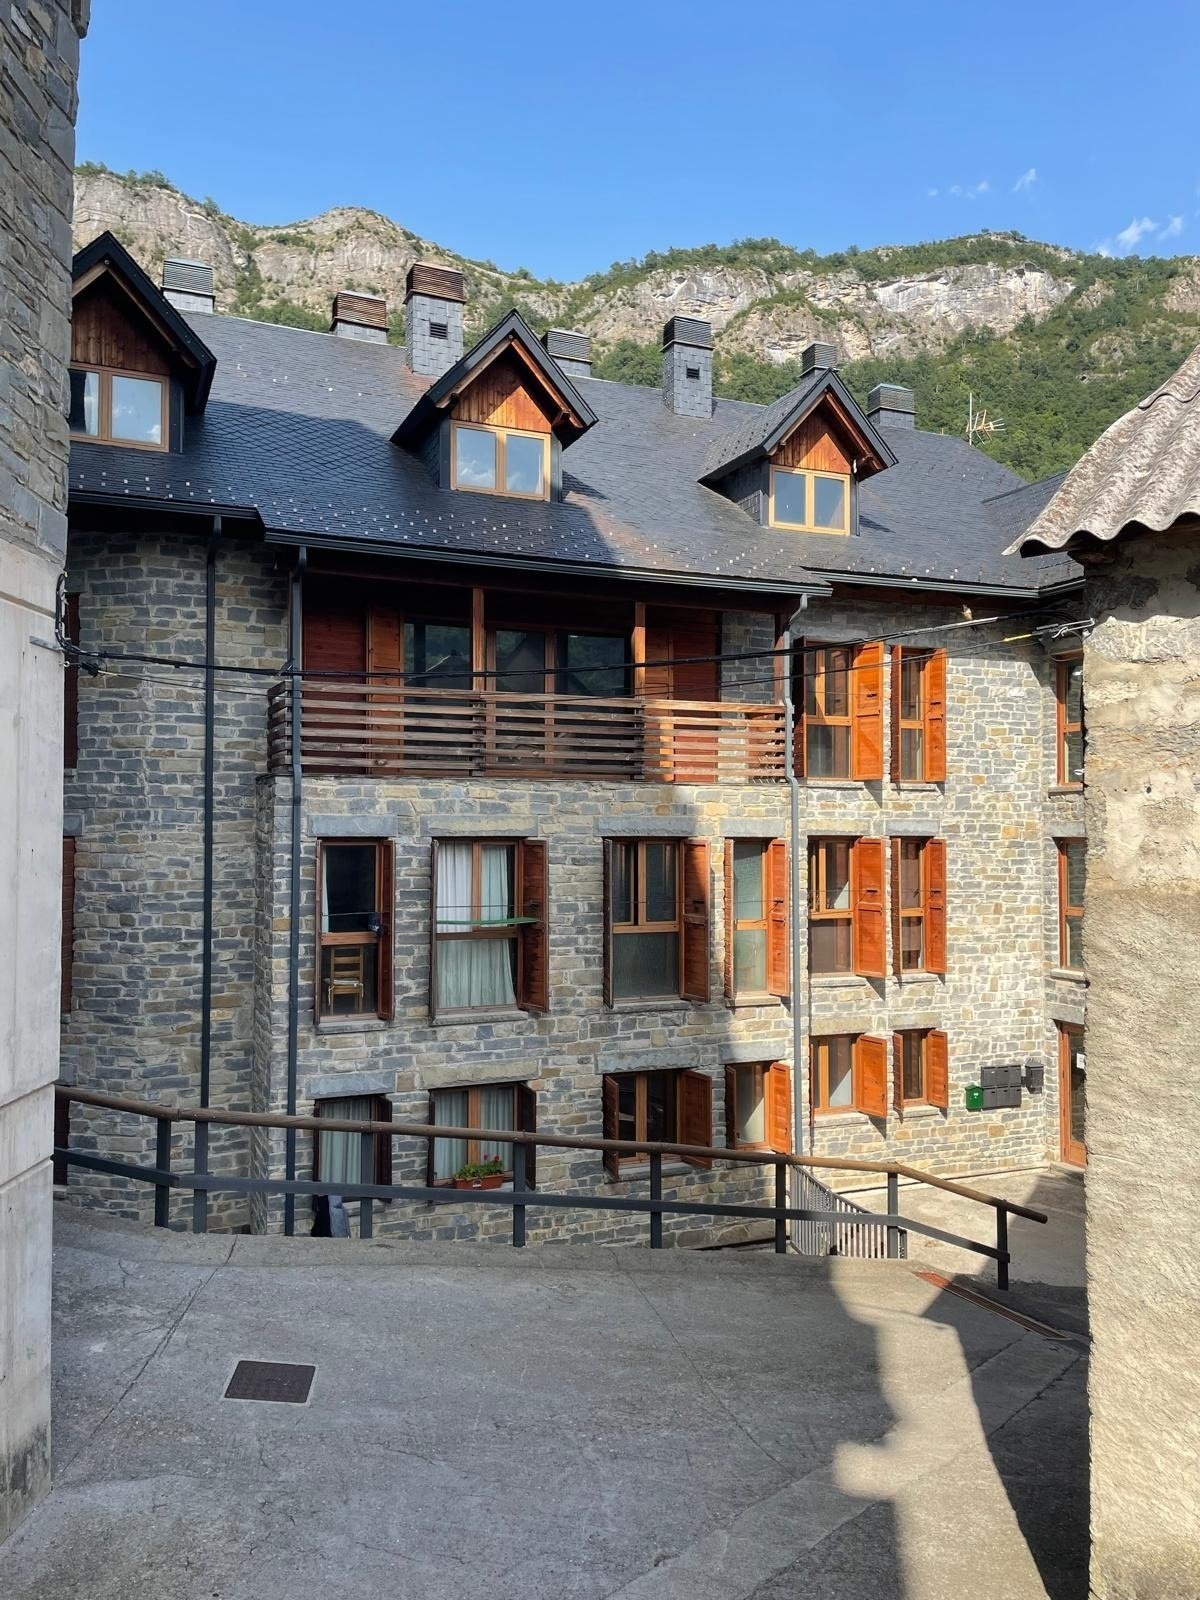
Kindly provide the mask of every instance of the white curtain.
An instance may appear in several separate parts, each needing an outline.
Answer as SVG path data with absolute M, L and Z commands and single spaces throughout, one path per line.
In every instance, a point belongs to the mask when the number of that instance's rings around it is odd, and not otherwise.
M 440 940 L 437 956 L 437 1003 L 439 1008 L 510 1006 L 516 1003 L 512 955 L 513 938 Z M 444 843 L 439 846 L 436 900 L 436 929 L 438 934 L 465 932 L 477 924 L 472 912 L 471 885 L 471 843 Z M 486 925 L 505 921 L 511 914 L 510 846 L 484 845 L 481 854 L 481 892 L 478 922 Z
M 510 1086 L 483 1087 L 480 1093 L 481 1107 L 481 1127 L 512 1130 L 514 1126 L 513 1109 L 514 1090 Z M 512 1154 L 513 1146 L 505 1142 L 483 1140 L 481 1144 L 481 1158 L 485 1161 L 499 1156 L 506 1171 L 512 1168 Z
M 329 1131 L 320 1133 L 319 1175 L 322 1181 L 334 1184 L 356 1183 L 360 1181 L 360 1134 L 356 1132 Z M 371 1098 L 347 1098 L 322 1101 L 319 1115 L 348 1120 L 374 1120 L 374 1104 Z M 374 1181 L 374 1172 L 367 1175 L 367 1181 Z
M 468 1120 L 468 1095 L 466 1090 L 437 1091 L 433 1096 L 433 1120 L 435 1125 L 466 1127 Z M 446 1139 L 434 1139 L 434 1175 L 437 1180 L 451 1179 L 467 1159 L 467 1146 L 465 1141 Z

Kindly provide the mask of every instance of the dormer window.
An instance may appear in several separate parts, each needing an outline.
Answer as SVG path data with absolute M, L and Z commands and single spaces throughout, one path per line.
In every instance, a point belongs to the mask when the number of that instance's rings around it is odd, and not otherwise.
M 70 396 L 69 428 L 73 436 L 124 445 L 164 451 L 168 444 L 168 383 L 162 378 L 104 368 L 73 368 L 70 372 Z
M 550 434 L 508 428 L 475 426 L 456 422 L 452 426 L 452 485 L 456 489 L 534 499 L 549 499 Z
M 770 471 L 769 522 L 771 526 L 809 532 L 847 534 L 849 530 L 850 481 L 848 474 L 800 470 L 772 465 Z

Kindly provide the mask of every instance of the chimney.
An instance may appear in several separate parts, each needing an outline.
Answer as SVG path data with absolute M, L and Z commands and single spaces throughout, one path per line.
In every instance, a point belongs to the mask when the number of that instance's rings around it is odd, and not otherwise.
M 408 365 L 414 373 L 438 377 L 456 363 L 463 354 L 464 277 L 460 270 L 417 262 L 410 267 L 406 280 L 405 315 L 405 348 Z
M 802 349 L 800 361 L 802 376 L 820 370 L 835 370 L 837 363 L 837 352 L 832 344 L 821 342 L 815 342 Z
M 915 398 L 912 389 L 903 386 L 881 383 L 873 387 L 868 396 L 867 407 L 868 420 L 877 427 L 914 429 L 915 425 Z
M 388 326 L 387 306 L 384 297 L 350 290 L 340 290 L 334 296 L 330 332 L 340 337 L 384 344 L 387 340 Z
M 568 377 L 591 377 L 591 352 L 589 336 L 579 332 L 550 328 L 542 336 L 542 342 L 547 352 Z
M 169 258 L 164 261 L 162 272 L 162 288 L 164 296 L 177 309 L 187 312 L 213 313 L 215 308 L 214 272 L 212 267 L 203 263 L 180 258 Z
M 666 323 L 663 330 L 662 385 L 664 404 L 678 415 L 708 420 L 712 415 L 713 356 L 711 326 L 706 320 L 676 315 Z

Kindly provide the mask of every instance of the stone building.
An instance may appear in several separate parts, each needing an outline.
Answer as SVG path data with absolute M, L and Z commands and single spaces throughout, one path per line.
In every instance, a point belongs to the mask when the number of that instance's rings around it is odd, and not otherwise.
M 1168 1600 L 1200 1592 L 1200 1502 L 1195 1491 L 1200 1442 L 1191 1334 L 1200 1324 L 1200 1279 L 1193 1251 L 1200 1206 L 1200 1118 L 1196 1041 L 1200 1034 L 1200 450 L 1200 354 L 1198 350 L 1169 381 L 1111 427 L 1076 466 L 1018 546 L 1035 555 L 1069 549 L 1086 571 L 1086 608 L 1095 621 L 1083 650 L 1088 712 L 1086 809 L 1090 855 L 1082 930 L 1092 993 L 1086 1031 L 1087 1259 L 1091 1332 L 1092 1592 L 1104 1600 Z
M 551 329 L 541 341 L 512 313 L 464 353 L 461 274 L 420 264 L 409 274 L 406 348 L 386 343 L 387 307 L 369 294 L 338 294 L 328 335 L 220 316 L 203 266 L 168 261 L 161 289 L 106 235 L 76 258 L 70 603 L 81 663 L 65 791 L 74 862 L 72 980 L 63 1036 L 64 1073 L 92 1089 L 235 1108 L 335 1115 L 909 1159 L 946 1174 L 1031 1166 L 1060 1155 L 1059 1039 L 1082 1018 L 1083 979 L 1061 915 L 1059 840 L 1082 840 L 1072 636 L 1080 574 L 1067 558 L 1024 562 L 1001 553 L 1050 496 L 957 439 L 920 430 L 910 392 L 880 385 L 863 410 L 840 381 L 831 347 L 811 347 L 800 386 L 769 408 L 713 399 L 709 325 L 677 316 L 664 328 L 662 391 L 593 380 L 586 337 Z M 215 1131 L 206 1149 L 176 1142 L 172 1159 L 222 1173 L 354 1179 L 362 1169 L 347 1137 Z M 399 1140 L 374 1152 L 378 1181 L 442 1185 L 496 1153 L 487 1141 Z M 545 1191 L 644 1193 L 645 1168 L 543 1147 L 534 1180 Z M 479 1209 L 394 1201 L 378 1226 L 436 1238 L 491 1231 Z M 531 1237 L 642 1238 L 645 1218 L 532 1208 Z M 77 1108 L 71 1143 L 105 1153 L 150 1154 L 151 1130 L 111 1112 Z M 214 1226 L 308 1227 L 308 1208 L 213 1191 Z M 751 1169 L 679 1163 L 668 1183 L 691 1200 L 757 1192 Z M 71 1182 L 89 1202 L 148 1215 L 149 1197 L 117 1178 L 77 1172 Z
M 70 220 L 79 39 L 87 28 L 86 0 L 45 0 L 39 5 L 15 0 L 0 7 L 0 226 L 5 243 L 0 255 L 0 774 L 0 1180 L 0 1541 L 50 1485 L 49 1367 L 52 1086 L 59 1064 L 56 1007 L 59 914 L 61 662 L 53 650 L 57 585 L 66 546 L 67 431 L 64 410 L 69 333 Z

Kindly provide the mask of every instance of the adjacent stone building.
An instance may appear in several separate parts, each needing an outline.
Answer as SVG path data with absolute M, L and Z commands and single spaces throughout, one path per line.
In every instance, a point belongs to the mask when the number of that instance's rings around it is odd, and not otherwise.
M 66 547 L 67 432 L 65 410 L 74 125 L 79 42 L 87 23 L 87 0 L 44 0 L 40 5 L 13 0 L 0 6 L 0 222 L 5 244 L 0 254 L 0 774 L 0 1175 L 0 1541 L 50 1485 L 50 1280 L 52 1087 L 58 1064 L 56 1001 L 58 982 L 60 759 L 63 665 L 54 649 L 56 586 Z
M 799 387 L 769 408 L 713 399 L 707 325 L 678 317 L 665 327 L 662 392 L 591 379 L 586 338 L 552 329 L 540 342 L 514 313 L 463 352 L 461 275 L 422 265 L 410 274 L 408 353 L 379 340 L 385 316 L 371 296 L 339 294 L 327 336 L 197 310 L 204 270 L 168 262 L 161 291 L 108 235 L 77 257 L 69 589 L 81 668 L 65 805 L 74 844 L 72 983 L 63 1036 L 64 1073 L 79 1085 L 148 1098 L 310 1114 L 904 1159 L 956 1174 L 1035 1165 L 1060 1156 L 1058 1056 L 1063 1030 L 1082 1021 L 1083 973 L 1063 948 L 1059 841 L 1082 839 L 1076 684 L 1079 569 L 1059 556 L 1032 565 L 1000 553 L 1050 496 L 956 439 L 920 430 L 910 392 L 880 385 L 864 411 L 837 377 L 834 350 L 813 345 Z M 361 1154 L 344 1136 L 225 1131 L 198 1152 L 177 1138 L 172 1160 L 238 1176 L 357 1178 Z M 397 1140 L 375 1149 L 376 1181 L 447 1188 L 506 1147 L 483 1140 Z M 534 1180 L 546 1192 L 645 1193 L 646 1167 L 543 1147 Z M 432 1238 L 491 1232 L 507 1220 L 474 1207 L 395 1200 L 376 1226 Z M 149 1159 L 153 1131 L 114 1112 L 76 1108 L 73 1146 Z M 530 1237 L 644 1238 L 645 1218 L 531 1207 Z M 214 1190 L 210 1225 L 308 1228 L 309 1205 Z M 762 1192 L 757 1172 L 720 1162 L 669 1170 L 672 1192 L 715 1201 Z M 71 1188 L 91 1203 L 149 1216 L 150 1196 L 120 1177 L 75 1171 Z M 680 1241 L 732 1232 L 735 1225 L 692 1218 L 670 1230 Z
M 1175 376 L 1110 428 L 1071 473 L 1019 544 L 1028 553 L 1070 549 L 1087 573 L 1085 606 L 1095 621 L 1083 650 L 1088 702 L 1086 809 L 1090 852 L 1082 943 L 1093 988 L 1086 1031 L 1087 1251 L 1090 1321 L 1092 1592 L 1103 1600 L 1169 1600 L 1200 1592 L 1200 1504 L 1195 1489 L 1200 1440 L 1191 1334 L 1200 1324 L 1200 1276 L 1193 1251 L 1200 1204 L 1200 1097 L 1196 1089 L 1200 1020 L 1200 354 L 1197 350 Z

